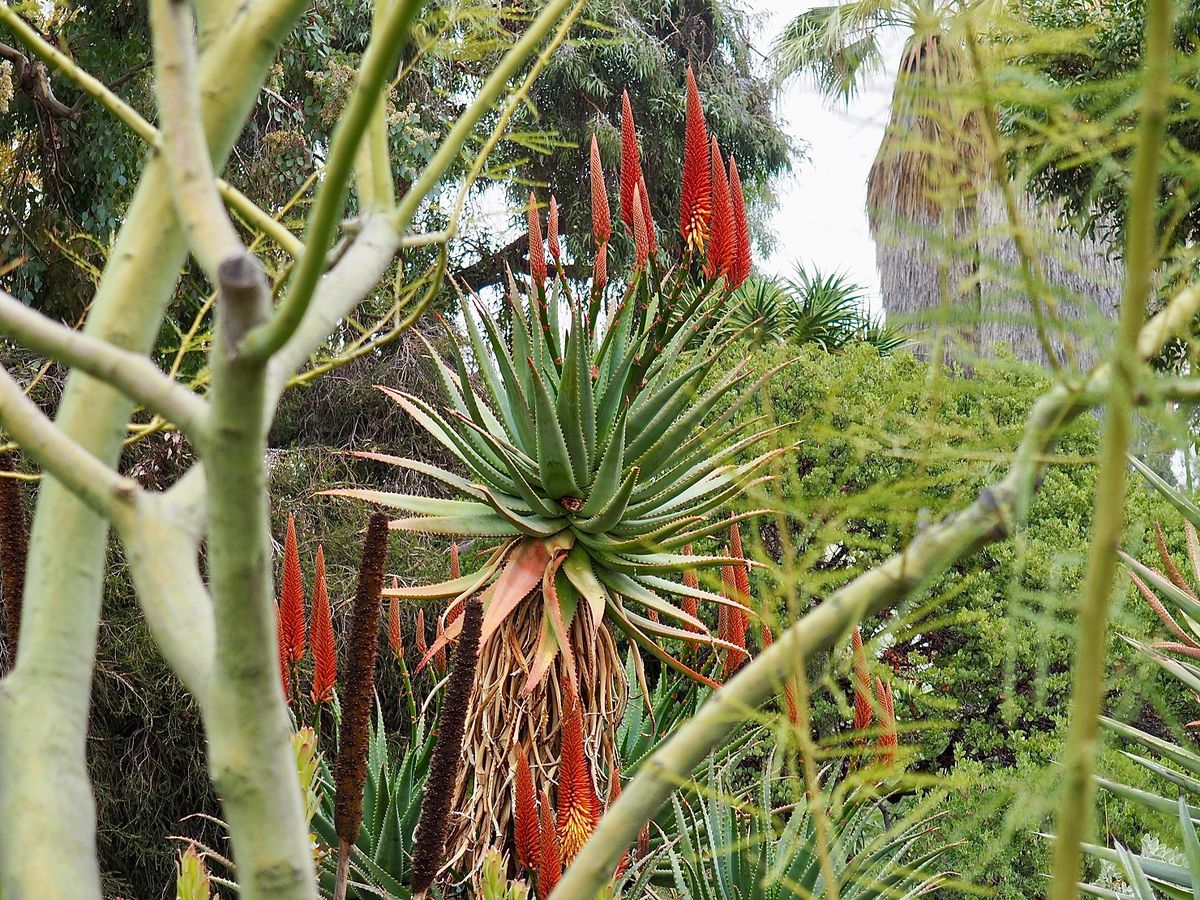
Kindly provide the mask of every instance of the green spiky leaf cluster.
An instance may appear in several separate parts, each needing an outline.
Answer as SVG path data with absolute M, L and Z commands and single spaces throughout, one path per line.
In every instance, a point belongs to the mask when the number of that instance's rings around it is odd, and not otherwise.
M 701 621 L 680 608 L 683 597 L 723 604 L 735 601 L 673 578 L 685 570 L 735 563 L 730 557 L 685 555 L 683 548 L 729 525 L 717 513 L 759 479 L 771 453 L 740 463 L 745 451 L 769 435 L 751 423 L 731 425 L 737 410 L 760 384 L 743 364 L 709 384 L 712 364 L 731 338 L 718 320 L 720 281 L 696 287 L 682 268 L 660 274 L 654 262 L 632 278 L 622 300 L 605 313 L 601 295 L 576 300 L 564 281 L 548 290 L 534 284 L 526 303 L 513 284 L 507 299 L 511 339 L 482 301 L 466 297 L 462 310 L 474 372 L 449 327 L 448 360 L 428 346 L 443 391 L 440 403 L 384 388 L 387 394 L 463 464 L 467 479 L 418 461 L 370 454 L 372 458 L 425 474 L 454 489 L 462 499 L 443 499 L 356 489 L 332 491 L 405 512 L 391 527 L 415 533 L 496 538 L 499 546 L 480 570 L 443 584 L 387 592 L 410 598 L 448 598 L 450 610 L 481 590 L 485 602 L 484 641 L 531 594 L 544 604 L 540 643 L 527 686 L 536 686 L 563 647 L 574 615 L 583 614 L 594 628 L 604 621 L 665 662 L 707 682 L 661 647 L 664 638 L 720 645 Z M 430 652 L 457 635 L 456 620 Z

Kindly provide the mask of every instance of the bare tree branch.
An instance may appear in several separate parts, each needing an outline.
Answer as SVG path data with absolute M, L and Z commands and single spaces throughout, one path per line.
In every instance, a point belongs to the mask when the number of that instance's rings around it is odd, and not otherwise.
M 204 400 L 167 376 L 147 357 L 127 351 L 50 319 L 23 304 L 7 293 L 0 291 L 0 332 L 29 348 L 108 383 L 152 412 L 172 422 L 188 434 L 201 447 L 205 440 L 208 409 Z

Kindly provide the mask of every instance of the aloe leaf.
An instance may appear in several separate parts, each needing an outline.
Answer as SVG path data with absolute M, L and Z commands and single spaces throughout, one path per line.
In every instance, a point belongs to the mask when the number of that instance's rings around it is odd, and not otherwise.
M 1176 763 L 1194 775 L 1200 776 L 1200 756 L 1170 741 L 1154 736 L 1121 722 L 1102 715 L 1099 719 L 1101 724 L 1120 735 L 1138 742 Z
M 464 316 L 473 348 L 497 407 L 504 413 L 514 440 L 527 452 L 532 452 L 535 445 L 532 414 L 525 400 L 527 394 L 518 373 L 519 358 L 516 362 L 511 356 L 490 313 L 481 301 L 476 301 L 475 306 L 486 332 L 491 352 L 485 347 L 473 315 L 464 307 Z M 518 330 L 514 322 L 513 335 L 514 353 L 518 344 Z
M 490 596 L 485 605 L 484 618 L 481 634 L 481 644 L 487 640 L 522 600 L 540 584 L 546 567 L 550 562 L 550 556 L 543 542 L 538 540 L 525 540 L 513 551 L 503 571 L 490 590 Z
M 542 484 L 553 499 L 579 495 L 579 489 L 574 479 L 570 455 L 547 388 L 539 373 L 534 372 L 535 392 L 535 422 L 537 435 L 538 457 Z
M 612 591 L 662 615 L 666 615 L 699 629 L 707 636 L 708 631 L 703 622 L 688 614 L 656 594 L 649 588 L 626 575 L 599 567 L 596 574 L 600 581 Z M 692 642 L 696 641 L 696 633 L 686 632 L 688 641 Z
M 507 492 L 516 493 L 515 487 L 508 476 L 472 447 L 436 413 L 424 403 L 413 396 L 386 388 L 380 388 L 387 394 L 436 439 L 455 454 L 472 473 L 484 480 L 497 485 Z
M 520 533 L 532 537 L 546 538 L 556 534 L 567 527 L 567 520 L 563 518 L 551 518 L 524 513 L 514 509 L 503 501 L 499 495 L 485 489 L 489 499 L 489 504 L 500 517 L 507 521 Z
M 340 452 L 346 455 L 386 464 L 428 475 L 464 494 L 482 499 L 483 495 L 479 486 L 468 480 L 434 465 L 420 461 L 377 452 L 348 450 Z
M 616 491 L 611 494 L 607 503 L 592 517 L 586 519 L 578 520 L 574 523 L 576 528 L 589 533 L 605 533 L 619 522 L 625 514 L 630 497 L 637 482 L 639 471 L 638 467 L 633 467 L 626 476 L 623 482 Z
M 608 609 L 616 626 L 632 640 L 661 661 L 699 683 L 715 689 L 719 688 L 719 684 L 706 676 L 692 669 L 670 654 L 655 641 L 647 636 L 635 622 L 636 620 L 647 621 L 626 611 L 616 599 L 610 597 Z M 650 697 L 647 690 L 645 697 Z
M 1146 481 L 1166 499 L 1195 527 L 1200 527 L 1200 508 L 1181 492 L 1172 486 L 1141 460 L 1131 454 L 1128 459 Z
M 417 335 L 424 345 L 443 386 L 443 390 L 450 400 L 450 409 L 466 418 L 481 422 L 485 420 L 483 408 L 471 389 L 461 352 L 448 325 L 442 320 L 443 327 L 451 337 L 452 356 L 458 369 L 457 376 L 452 373 L 425 337 L 418 330 Z M 489 448 L 473 434 L 467 434 L 466 439 L 472 442 L 475 451 L 487 458 L 494 465 L 499 462 Z M 490 426 L 502 428 L 488 410 L 487 415 L 491 419 Z
M 454 516 L 421 516 L 397 519 L 389 522 L 389 529 L 410 533 L 449 536 L 511 537 L 519 534 L 512 524 L 494 513 L 488 515 Z
M 604 452 L 587 492 L 587 498 L 577 514 L 581 517 L 591 517 L 597 515 L 607 503 L 607 498 L 620 488 L 622 480 L 625 438 L 625 416 L 622 412 L 607 440 Z
M 492 576 L 506 557 L 512 546 L 511 542 L 501 547 L 481 569 L 458 578 L 434 584 L 390 587 L 383 589 L 382 595 L 386 597 L 394 597 L 402 599 L 432 599 L 455 598 L 475 591 Z
M 568 553 L 563 565 L 563 572 L 575 588 L 587 602 L 593 627 L 597 629 L 602 622 L 605 606 L 609 599 L 606 590 L 594 571 L 590 556 L 583 546 L 576 545 Z
M 336 496 L 356 499 L 386 507 L 422 515 L 439 516 L 468 516 L 490 512 L 488 505 L 474 501 L 453 500 L 364 489 L 344 488 L 319 491 L 318 496 Z
M 583 411 L 579 402 L 579 395 L 582 389 L 581 356 L 578 330 L 572 328 L 564 355 L 560 387 L 556 401 L 556 418 L 563 433 L 568 450 L 575 485 L 586 485 L 589 475 L 589 453 L 583 427 Z

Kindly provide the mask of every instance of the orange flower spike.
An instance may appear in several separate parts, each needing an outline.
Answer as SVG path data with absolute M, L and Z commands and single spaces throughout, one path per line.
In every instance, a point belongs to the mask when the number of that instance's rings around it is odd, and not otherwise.
M 650 251 L 644 216 L 639 214 L 634 217 L 633 233 L 635 252 L 635 260 L 634 267 L 635 271 L 640 271 L 645 268 L 648 261 Z M 633 203 L 640 207 L 641 199 L 640 188 L 635 184 L 633 191 Z
M 418 609 L 416 621 L 415 638 L 415 642 L 417 650 L 417 659 L 424 660 L 427 654 L 428 648 L 425 632 L 425 622 L 423 609 Z
M 549 251 L 556 265 L 560 265 L 561 257 L 561 251 L 559 241 L 558 206 L 555 196 L 551 195 L 547 226 Z
M 561 878 L 563 865 L 561 853 L 553 815 L 546 792 L 542 791 L 540 796 L 539 813 L 539 844 L 537 878 L 537 896 L 542 900 L 547 900 Z
M 735 237 L 733 260 L 730 275 L 730 288 L 735 288 L 742 284 L 751 272 L 751 250 L 748 223 L 743 189 L 734 157 L 731 155 L 729 159 L 729 178 Z
M 697 598 L 689 596 L 684 596 L 681 601 L 681 607 L 685 613 L 695 618 L 699 618 L 699 603 Z M 699 587 L 698 578 L 694 570 L 684 570 L 681 580 L 684 586 L 694 589 Z M 692 555 L 693 551 L 692 544 L 684 546 L 684 555 Z M 698 633 L 702 631 L 695 626 L 685 625 L 685 629 Z
M 562 686 L 564 707 L 561 733 L 557 821 L 558 837 L 563 865 L 570 865 L 599 822 L 601 808 L 584 748 L 582 715 L 576 685 L 565 678 Z
M 528 253 L 531 279 L 537 288 L 544 288 L 547 272 L 545 252 L 537 203 L 535 195 L 531 192 L 528 210 L 528 238 L 529 248 Z
M 461 572 L 460 553 L 457 542 L 452 542 L 450 550 L 449 567 L 449 571 L 450 579 L 456 579 L 460 577 Z M 462 615 L 466 603 L 460 603 L 449 611 L 446 616 L 446 625 L 451 624 Z
M 392 597 L 389 602 L 388 619 L 388 629 L 387 634 L 389 646 L 395 659 L 399 662 L 404 658 L 400 617 L 400 608 L 398 598 Z M 398 579 L 393 578 L 393 587 L 398 587 Z
M 854 730 L 859 731 L 869 728 L 873 721 L 875 700 L 872 690 L 872 683 L 860 629 L 856 626 L 852 634 L 854 697 L 855 716 L 854 721 Z
M 318 546 L 316 557 L 314 587 L 311 615 L 311 640 L 314 665 L 311 699 L 318 704 L 331 700 L 336 685 L 337 671 L 337 660 L 331 611 L 327 590 L 323 546 Z
M 303 658 L 305 651 L 305 621 L 303 588 L 294 517 L 289 515 L 285 545 L 285 554 L 279 607 L 281 644 L 289 664 L 295 664 Z
M 707 240 L 710 219 L 712 214 L 712 191 L 709 140 L 693 69 L 689 66 L 687 72 L 686 122 L 680 214 L 680 231 L 686 252 L 702 253 Z
M 514 785 L 514 834 L 518 863 L 530 873 L 537 872 L 540 838 L 536 792 L 525 746 L 521 745 L 517 750 L 517 758 Z
M 724 165 L 715 135 L 711 140 L 712 218 L 705 271 L 709 279 L 724 275 L 728 282 L 733 260 L 735 239 L 734 219 Z
M 646 183 L 643 175 L 639 182 L 642 217 L 647 234 L 650 255 L 656 255 L 658 249 L 656 237 L 656 231 L 650 207 Z
M 889 766 L 895 763 L 897 756 L 898 738 L 893 695 L 890 683 L 885 683 L 877 677 L 876 681 L 878 695 L 880 703 L 880 718 L 881 734 L 879 738 L 880 755 L 879 760 L 882 765 Z
M 738 650 L 730 649 L 726 651 L 724 666 L 724 677 L 729 678 L 749 655 L 745 652 L 748 621 L 745 613 L 722 604 L 721 612 L 724 616 L 724 634 L 718 636 L 742 649 Z M 735 568 L 727 565 L 723 567 L 722 573 L 724 592 L 726 597 L 738 603 Z
M 284 641 L 283 628 L 283 620 L 279 604 L 276 607 L 277 629 L 277 639 L 281 680 L 285 702 L 289 706 L 292 701 L 290 679 L 290 667 L 287 656 L 287 649 Z
M 785 681 L 784 688 L 784 694 L 786 710 L 789 722 L 793 724 L 799 724 L 799 715 L 794 680 L 790 678 Z M 773 633 L 769 625 L 764 621 L 761 627 L 761 644 L 763 651 L 773 645 L 774 641 Z
M 749 602 L 751 596 L 748 572 L 748 566 L 744 563 L 735 567 L 736 586 L 740 596 L 738 600 L 744 604 Z M 731 522 L 730 535 L 731 556 L 746 561 L 746 557 L 744 551 L 738 522 Z
M 445 643 L 435 653 L 432 661 L 436 672 L 439 674 L 445 674 L 447 670 L 447 656 Z M 440 642 L 444 634 L 444 627 L 439 618 L 436 623 L 436 637 Z
M 597 249 L 593 270 L 593 289 L 597 292 L 602 291 L 607 283 L 607 244 L 601 244 Z
M 591 189 L 591 206 L 593 233 L 597 245 L 605 244 L 611 239 L 611 219 L 607 191 L 596 137 L 593 135 L 591 139 L 589 164 Z
M 641 206 L 634 203 L 634 192 L 641 177 L 641 162 L 631 105 L 627 89 L 622 95 L 621 150 L 620 185 L 620 206 L 621 218 L 629 230 L 633 230 L 639 217 L 635 215 L 635 210 Z

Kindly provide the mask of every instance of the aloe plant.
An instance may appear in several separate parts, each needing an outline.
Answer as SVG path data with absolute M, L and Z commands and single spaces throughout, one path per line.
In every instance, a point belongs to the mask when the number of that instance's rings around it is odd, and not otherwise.
M 879 799 L 852 793 L 835 808 L 829 809 L 828 866 L 823 866 L 817 847 L 815 818 L 801 781 L 783 773 L 783 756 L 773 748 L 771 735 L 756 731 L 751 738 L 711 756 L 695 790 L 685 797 L 676 794 L 664 822 L 664 836 L 652 844 L 651 856 L 642 864 L 631 868 L 617 888 L 633 888 L 626 896 L 684 896 L 697 900 L 782 900 L 795 897 L 807 900 L 835 896 L 848 900 L 919 897 L 932 892 L 946 880 L 934 865 L 949 846 L 936 840 L 936 825 L 930 820 L 905 821 L 888 826 Z M 832 871 L 837 881 L 836 890 L 826 883 L 825 871 Z
M 733 421 L 738 410 L 769 375 L 752 375 L 746 363 L 710 379 L 716 358 L 730 345 L 725 296 L 749 272 L 749 246 L 736 167 L 707 136 L 694 79 L 689 72 L 688 135 L 681 220 L 686 256 L 675 265 L 658 252 L 629 104 L 623 123 L 620 212 L 636 253 L 625 284 L 609 279 L 606 248 L 612 238 L 606 185 L 597 153 L 591 155 L 596 262 L 590 290 L 549 276 L 541 214 L 531 197 L 529 279 L 523 286 L 513 277 L 506 301 L 510 338 L 484 301 L 463 297 L 464 348 L 447 322 L 444 356 L 426 342 L 441 391 L 441 401 L 384 388 L 386 394 L 456 458 L 467 477 L 422 462 L 372 452 L 359 455 L 422 474 L 458 495 L 454 500 L 349 487 L 329 492 L 401 511 L 391 528 L 420 534 L 491 539 L 496 543 L 480 568 L 440 584 L 402 587 L 384 593 L 406 599 L 445 599 L 440 635 L 426 653 L 426 662 L 459 636 L 463 622 L 454 613 L 478 594 L 485 606 L 480 664 L 483 681 L 466 730 L 474 784 L 463 784 L 458 809 L 473 816 L 473 826 L 460 823 L 458 849 L 479 861 L 482 847 L 505 840 L 509 809 L 510 749 L 526 743 L 536 763 L 555 770 L 562 694 L 546 686 L 578 681 L 588 729 L 587 742 L 606 771 L 614 761 L 608 730 L 618 722 L 627 692 L 613 632 L 695 681 L 716 685 L 664 642 L 739 648 L 711 634 L 704 620 L 684 608 L 694 601 L 741 606 L 728 597 L 674 577 L 686 571 L 743 563 L 731 556 L 683 554 L 683 548 L 730 525 L 716 513 L 758 481 L 775 451 L 741 459 L 773 433 Z M 549 221 L 549 256 L 560 259 L 556 215 Z M 648 695 L 640 654 L 634 654 L 634 677 Z

